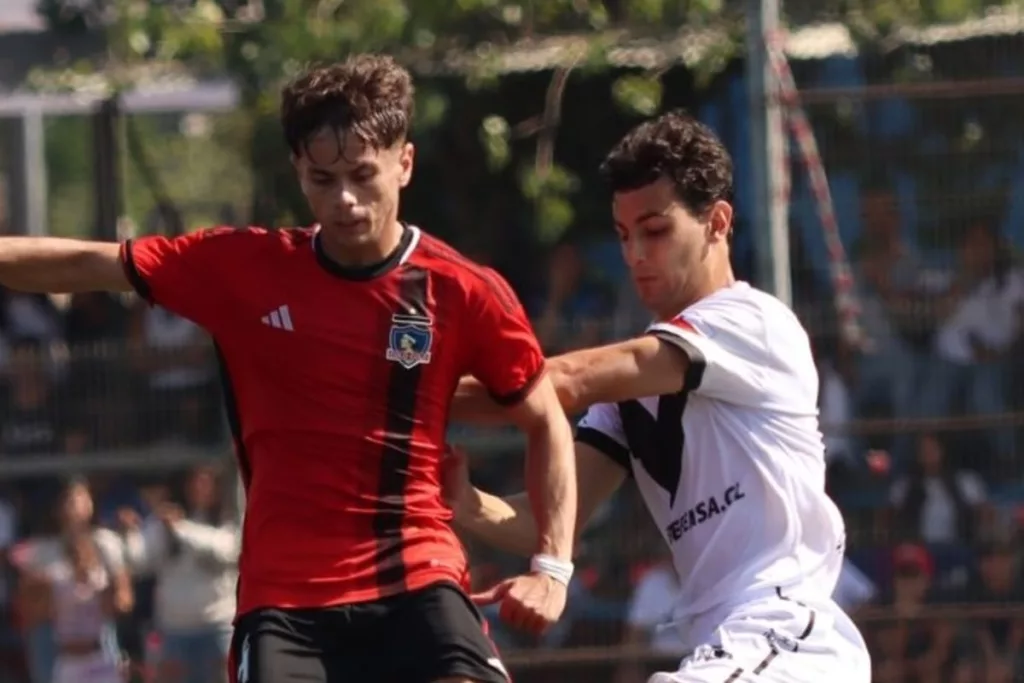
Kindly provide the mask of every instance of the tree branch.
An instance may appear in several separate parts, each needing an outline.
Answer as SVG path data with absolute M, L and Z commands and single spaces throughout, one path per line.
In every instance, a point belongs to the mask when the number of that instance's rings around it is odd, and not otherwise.
M 554 158 L 554 148 L 561 117 L 563 99 L 565 90 L 569 77 L 582 58 L 578 54 L 568 66 L 558 68 L 553 74 L 546 93 L 544 111 L 539 125 L 535 164 L 535 170 L 540 175 L 546 174 L 551 168 Z

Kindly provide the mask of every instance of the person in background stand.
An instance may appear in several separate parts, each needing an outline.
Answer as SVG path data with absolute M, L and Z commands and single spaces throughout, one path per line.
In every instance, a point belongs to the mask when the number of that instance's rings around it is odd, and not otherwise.
M 128 612 L 133 605 L 117 594 L 115 578 L 105 566 L 95 540 L 88 529 L 76 529 L 65 540 L 65 559 L 48 565 L 41 573 L 27 572 L 24 582 L 27 599 L 24 603 L 27 617 L 35 621 L 52 620 L 57 654 L 53 669 L 52 683 L 122 683 L 121 664 L 114 624 L 115 615 Z
M 126 535 L 127 559 L 135 575 L 154 574 L 156 578 L 155 601 L 155 625 L 160 637 L 160 647 L 154 662 L 147 662 L 149 670 L 155 673 L 154 683 L 212 683 L 223 680 L 231 637 L 231 624 L 236 607 L 235 588 L 238 577 L 237 566 L 240 547 L 237 528 L 225 519 L 215 472 L 210 467 L 199 467 L 190 473 L 185 489 L 185 509 L 169 502 L 158 506 L 153 517 L 142 524 L 130 524 Z
M 108 530 L 95 527 L 93 523 L 94 509 L 92 496 L 87 484 L 81 480 L 74 480 L 66 485 L 59 498 L 57 512 L 59 531 L 57 535 L 32 539 L 12 550 L 12 563 L 20 573 L 19 603 L 25 613 L 26 653 L 33 683 L 51 683 L 55 657 L 53 624 L 48 613 L 32 606 L 39 606 L 40 577 L 50 576 L 54 566 L 65 565 L 69 560 L 70 540 L 85 534 L 91 538 L 109 581 L 116 613 L 123 614 L 130 610 L 135 601 L 130 578 L 125 570 L 123 545 L 117 535 Z

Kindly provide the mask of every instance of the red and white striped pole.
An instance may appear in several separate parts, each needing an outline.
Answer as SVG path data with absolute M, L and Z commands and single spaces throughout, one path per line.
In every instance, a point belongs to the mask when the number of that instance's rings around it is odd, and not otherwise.
M 826 173 L 811 125 L 801 102 L 798 90 L 784 50 L 784 37 L 780 32 L 769 37 L 768 44 L 769 60 L 777 86 L 776 90 L 784 107 L 785 119 L 795 141 L 798 158 L 808 174 L 829 259 L 829 269 L 834 291 L 834 302 L 838 315 L 841 334 L 845 342 L 857 349 L 865 350 L 871 345 L 859 323 L 860 309 L 855 293 L 853 276 L 842 240 Z M 783 163 L 788 171 L 788 164 L 784 159 Z M 788 192 L 784 201 L 789 202 Z

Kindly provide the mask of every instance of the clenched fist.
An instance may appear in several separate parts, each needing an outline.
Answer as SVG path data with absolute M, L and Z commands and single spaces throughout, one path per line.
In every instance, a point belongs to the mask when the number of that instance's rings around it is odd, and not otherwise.
M 553 578 L 541 573 L 531 573 L 508 579 L 481 593 L 473 594 L 472 599 L 478 605 L 500 604 L 499 614 L 502 621 L 513 627 L 535 634 L 542 633 L 558 621 L 566 605 L 567 587 Z

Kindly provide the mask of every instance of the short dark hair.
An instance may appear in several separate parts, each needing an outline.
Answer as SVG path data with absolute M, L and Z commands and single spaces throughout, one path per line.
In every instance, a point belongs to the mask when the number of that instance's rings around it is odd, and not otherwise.
M 688 210 L 696 216 L 703 216 L 717 200 L 731 201 L 733 193 L 733 165 L 730 155 L 713 131 L 683 110 L 674 110 L 636 126 L 612 149 L 601 166 L 601 172 L 613 192 L 634 190 L 654 182 L 663 176 L 671 181 L 680 200 Z
M 388 55 L 361 54 L 331 65 L 313 68 L 292 81 L 283 88 L 280 116 L 286 141 L 295 155 L 304 152 L 312 136 L 325 127 L 354 133 L 366 144 L 378 149 L 388 148 L 407 138 L 413 115 L 414 87 L 409 72 Z

